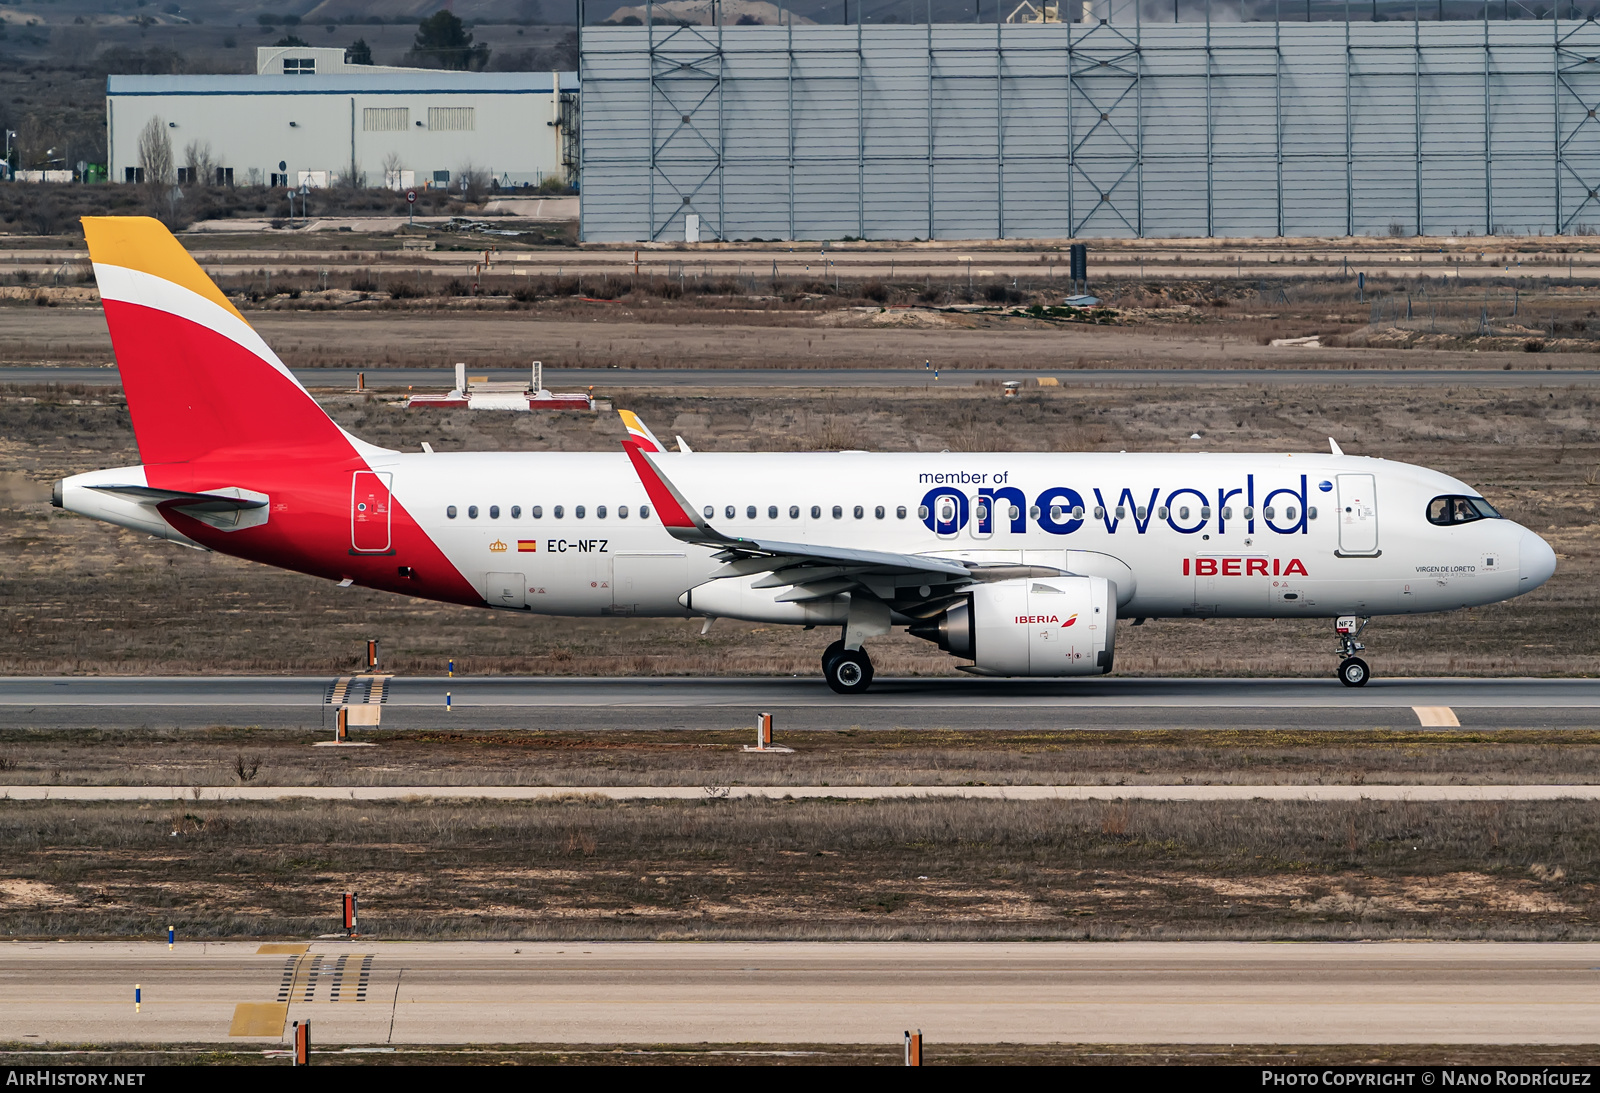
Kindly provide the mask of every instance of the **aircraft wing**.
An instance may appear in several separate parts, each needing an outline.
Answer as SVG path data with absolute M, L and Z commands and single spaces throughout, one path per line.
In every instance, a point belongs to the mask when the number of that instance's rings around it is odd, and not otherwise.
M 666 530 L 680 541 L 717 549 L 719 559 L 726 563 L 713 579 L 769 574 L 753 583 L 753 588 L 788 588 L 774 597 L 777 602 L 800 602 L 827 598 L 845 592 L 865 591 L 910 615 L 939 609 L 962 588 L 971 584 L 1025 577 L 1059 576 L 1061 571 L 1052 567 L 1021 565 L 987 565 L 938 557 L 731 536 L 721 532 L 704 519 L 657 466 L 653 455 L 643 445 L 629 442 L 624 446 Z

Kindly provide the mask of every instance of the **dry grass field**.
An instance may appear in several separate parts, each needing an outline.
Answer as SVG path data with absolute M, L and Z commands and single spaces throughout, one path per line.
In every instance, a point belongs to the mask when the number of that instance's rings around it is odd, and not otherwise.
M 663 436 L 681 432 L 700 450 L 819 450 L 860 447 L 894 451 L 1319 450 L 1333 434 L 1349 452 L 1424 463 L 1478 485 L 1496 506 L 1551 540 L 1562 560 L 1556 577 L 1540 590 L 1508 603 L 1445 615 L 1378 620 L 1365 635 L 1378 674 L 1587 674 L 1600 650 L 1595 507 L 1600 500 L 1600 396 L 1581 388 L 1235 388 L 1031 388 L 1012 401 L 987 388 L 946 391 L 833 390 L 614 392 L 618 405 L 638 410 Z M 439 671 L 451 656 L 466 673 L 599 674 L 812 674 L 827 634 L 722 620 L 704 637 L 697 621 L 520 619 L 370 592 L 163 544 L 48 507 L 48 482 L 69 473 L 138 462 L 126 413 L 116 389 L 8 388 L 0 390 L 0 669 L 6 673 L 332 672 L 349 667 L 366 637 L 383 638 L 387 665 L 400 672 Z M 1334 667 L 1331 630 L 1324 621 L 1181 621 L 1120 629 L 1117 670 L 1133 674 L 1323 674 Z M 341 424 L 377 443 L 415 451 L 425 439 L 441 450 L 609 450 L 624 435 L 615 416 L 406 412 L 385 397 L 328 393 L 322 401 Z M 873 642 L 873 656 L 885 674 L 949 674 L 955 663 L 925 642 L 899 635 Z
M 361 729 L 360 739 L 381 745 L 367 750 L 309 747 L 328 732 L 266 729 L 239 724 L 177 729 L 156 723 L 121 730 L 95 729 L 92 709 L 68 729 L 35 727 L 29 710 L 10 710 L 0 748 L 0 794 L 12 786 L 173 786 L 182 788 L 335 786 L 657 786 L 722 787 L 734 786 L 1167 785 L 1374 785 L 1593 784 L 1600 781 L 1600 730 L 1124 730 L 1020 731 L 1001 728 L 965 731 L 934 728 L 782 732 L 781 739 L 796 752 L 780 757 L 744 753 L 749 731 L 629 728 L 624 710 L 613 728 L 425 731 Z M 742 712 L 715 711 L 706 720 L 741 718 Z
M 0 892 L 0 928 L 13 937 L 153 936 L 170 923 L 186 938 L 317 935 L 336 929 L 337 892 L 359 887 L 363 929 L 381 938 L 798 939 L 1336 939 L 1381 938 L 1590 939 L 1600 935 L 1600 835 L 1593 803 L 1284 803 L 751 800 L 616 803 L 581 795 L 533 803 L 421 802 L 150 803 L 10 802 L 0 813 L 0 841 L 8 855 Z
M 1457 1068 L 1510 1066 L 1588 1067 L 1596 1055 L 1594 1045 L 1424 1045 L 1016 1044 L 943 1043 L 931 1038 L 924 1043 L 924 1062 L 931 1066 L 1045 1065 L 1058 1066 L 1437 1066 L 1442 1058 Z M 414 1046 L 344 1052 L 342 1044 L 317 1042 L 313 1057 L 316 1066 L 496 1066 L 521 1065 L 602 1066 L 902 1066 L 902 1045 L 752 1043 L 571 1045 L 563 1044 L 478 1044 L 460 1047 Z M 237 1043 L 172 1045 L 159 1048 L 109 1044 L 55 1044 L 45 1048 L 25 1042 L 0 1043 L 0 1064 L 14 1067 L 81 1065 L 117 1067 L 226 1065 L 231 1066 L 283 1066 L 282 1048 L 243 1050 Z

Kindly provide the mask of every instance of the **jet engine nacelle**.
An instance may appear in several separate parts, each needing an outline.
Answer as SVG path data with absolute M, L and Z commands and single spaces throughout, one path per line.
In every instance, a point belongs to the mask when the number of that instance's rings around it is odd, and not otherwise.
M 1117 603 L 1117 584 L 1099 576 L 1072 576 L 1028 578 L 979 585 L 933 620 L 909 628 L 912 634 L 933 641 L 951 654 L 976 661 L 970 670 L 985 675 L 1024 676 L 1100 675 L 1112 671 Z

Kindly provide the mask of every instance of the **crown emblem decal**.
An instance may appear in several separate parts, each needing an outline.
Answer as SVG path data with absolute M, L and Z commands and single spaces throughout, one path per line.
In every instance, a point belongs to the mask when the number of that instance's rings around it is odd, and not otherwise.
M 489 550 L 494 553 L 502 553 L 508 550 L 507 543 L 497 540 L 489 544 Z

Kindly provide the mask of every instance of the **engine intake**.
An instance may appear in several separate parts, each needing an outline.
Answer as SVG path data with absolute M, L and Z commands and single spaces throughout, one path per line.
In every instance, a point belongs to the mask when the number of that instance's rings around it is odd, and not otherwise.
M 935 618 L 909 628 L 909 633 L 933 642 L 944 651 L 976 662 L 969 670 L 988 675 L 1035 676 L 1098 675 L 1112 671 L 1117 604 L 1117 584 L 1098 576 L 1064 576 L 1012 580 L 977 586 Z

